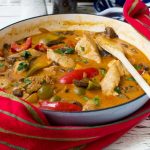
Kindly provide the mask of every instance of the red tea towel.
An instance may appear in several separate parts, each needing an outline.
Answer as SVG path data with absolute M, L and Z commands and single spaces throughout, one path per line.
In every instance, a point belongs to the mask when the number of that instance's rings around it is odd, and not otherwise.
M 116 140 L 130 129 L 145 118 L 150 114 L 150 101 L 143 107 L 132 115 L 120 121 L 105 125 L 93 126 L 53 126 L 49 125 L 44 115 L 36 108 L 30 104 L 12 95 L 7 94 L 4 92 L 0 91 L 0 149 L 3 150 L 14 150 L 12 149 L 21 150 L 70 150 L 70 149 L 78 146 L 83 150 L 99 150 L 107 146 Z
M 140 0 L 126 0 L 126 2 L 125 2 L 123 10 L 124 16 L 127 22 L 130 24 L 138 31 L 148 39 L 150 40 L 150 12 L 147 6 Z

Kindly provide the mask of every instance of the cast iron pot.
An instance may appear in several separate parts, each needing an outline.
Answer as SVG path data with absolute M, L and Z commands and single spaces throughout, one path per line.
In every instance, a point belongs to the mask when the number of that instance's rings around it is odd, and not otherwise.
M 0 30 L 0 47 L 1 49 L 4 43 L 10 43 L 29 36 L 40 33 L 39 28 L 45 28 L 51 31 L 60 30 L 85 30 L 99 32 L 104 31 L 105 27 L 108 26 L 112 27 L 119 36 L 119 38 L 130 43 L 138 48 L 150 59 L 150 43 L 147 39 L 142 36 L 132 27 L 129 24 L 112 19 L 100 16 L 89 15 L 85 14 L 60 14 L 58 15 L 42 16 L 25 20 L 11 25 L 4 28 Z M 123 118 L 131 114 L 137 110 L 145 104 L 148 100 L 148 96 L 145 94 L 129 102 L 109 108 L 98 110 L 79 112 L 62 112 L 46 110 L 41 110 L 49 120 L 51 124 L 64 125 L 91 125 L 104 124 L 118 120 Z

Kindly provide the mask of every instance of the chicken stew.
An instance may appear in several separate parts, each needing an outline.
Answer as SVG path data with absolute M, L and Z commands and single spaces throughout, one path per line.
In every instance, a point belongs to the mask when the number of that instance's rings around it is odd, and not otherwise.
M 6 43 L 0 53 L 0 88 L 4 90 L 7 93 L 12 94 L 42 109 L 57 111 L 67 111 L 67 112 L 95 110 L 107 108 L 119 105 L 131 101 L 145 93 L 143 91 L 120 61 L 106 51 L 101 47 L 101 43 L 106 40 L 114 47 L 124 52 L 125 55 L 147 82 L 150 83 L 150 62 L 142 52 L 132 45 L 126 42 L 121 40 L 112 28 L 106 26 L 105 32 L 98 33 L 83 31 L 55 31 L 51 32 L 42 28 L 39 29 L 41 33 L 12 43 L 10 45 Z

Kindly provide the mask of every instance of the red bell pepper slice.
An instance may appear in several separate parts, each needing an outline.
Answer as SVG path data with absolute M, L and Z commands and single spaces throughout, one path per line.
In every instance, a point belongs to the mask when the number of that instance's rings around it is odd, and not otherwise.
M 82 111 L 82 108 L 79 106 L 75 104 L 67 103 L 69 102 L 51 102 L 45 101 L 41 103 L 40 104 L 40 109 L 45 110 L 61 111 L 67 112 Z
M 11 44 L 11 51 L 14 52 L 18 52 L 29 49 L 30 47 L 31 49 L 32 42 L 32 38 L 30 37 L 26 39 L 25 43 L 24 43 L 21 45 L 20 45 L 15 42 Z
M 143 74 L 144 70 L 138 70 L 138 72 L 140 75 Z
M 47 47 L 44 43 L 41 43 L 37 44 L 34 48 L 39 51 L 43 52 L 47 51 Z
M 4 88 L 0 88 L 0 91 L 5 92 L 5 89 Z
M 80 80 L 84 78 L 84 75 L 85 73 L 87 78 L 91 78 L 99 74 L 99 73 L 98 69 L 94 68 L 87 68 L 85 69 L 81 69 L 75 70 L 66 74 L 60 79 L 60 83 L 67 84 L 72 84 L 73 82 L 73 80 Z

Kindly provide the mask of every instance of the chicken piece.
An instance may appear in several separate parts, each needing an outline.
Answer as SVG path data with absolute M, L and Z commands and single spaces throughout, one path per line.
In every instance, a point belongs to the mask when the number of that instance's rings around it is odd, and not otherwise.
M 31 93 L 36 92 L 40 89 L 41 85 L 39 82 L 34 82 L 34 84 L 29 84 L 26 89 L 26 92 L 29 94 L 33 94 Z
M 0 57 L 0 61 L 4 61 L 6 59 L 4 57 Z
M 13 70 L 15 74 L 20 74 L 24 72 L 28 69 L 29 65 L 30 64 L 26 61 L 16 61 L 13 67 Z
M 13 66 L 13 67 L 6 70 L 5 74 L 9 79 L 10 80 L 13 82 L 14 81 L 16 81 L 16 79 L 19 80 L 25 77 L 29 66 L 29 63 L 26 61 L 16 61 Z
M 119 60 L 112 60 L 108 65 L 109 68 L 111 68 L 111 66 L 115 64 L 117 67 L 121 76 L 127 75 L 131 75 L 130 74 L 128 71 Z
M 53 84 L 53 78 L 52 80 L 51 76 L 45 75 L 38 76 L 40 75 L 36 76 L 34 76 L 26 78 L 28 79 L 29 82 L 30 80 L 30 84 L 27 85 L 26 89 L 27 93 L 32 94 L 34 92 L 38 91 L 43 83 L 49 84 Z
M 49 76 L 53 76 L 53 78 L 56 74 L 59 68 L 59 66 L 52 66 L 45 68 L 39 72 L 35 74 L 37 75 L 41 75 L 45 74 Z
M 36 50 L 32 48 L 31 48 L 27 50 L 26 51 L 30 52 L 31 56 L 30 55 L 29 60 L 31 60 L 38 57 L 42 55 L 42 52 Z M 24 51 L 19 54 L 23 55 Z
M 14 53 L 16 54 L 13 54 L 7 57 L 6 61 L 10 64 L 14 64 L 16 61 L 20 61 L 24 59 L 19 55 L 21 54 L 18 53 Z
M 120 80 L 121 76 L 123 76 L 129 74 L 125 68 L 124 67 L 119 60 L 112 60 L 108 65 L 109 69 L 106 74 L 102 81 L 100 82 L 101 88 L 103 93 L 108 96 L 111 95 L 116 95 L 118 94 L 114 91 L 115 87 L 119 85 Z
M 6 88 L 12 83 L 9 81 L 10 80 L 2 76 L 0 76 L 0 87 L 1 89 Z
M 99 53 L 98 50 L 97 46 L 94 40 L 95 39 L 92 39 L 91 35 L 87 33 L 78 41 L 78 42 L 75 48 L 75 50 L 78 54 L 79 55 L 85 58 L 89 58 L 88 59 L 96 61 L 97 63 L 101 63 L 101 58 Z
M 92 100 L 88 100 L 85 105 L 84 105 L 82 110 L 84 111 L 95 110 L 96 109 L 96 105 L 95 104 Z
M 26 55 L 25 56 L 25 52 L 27 52 L 29 56 L 28 60 L 30 61 L 35 58 L 40 56 L 42 53 L 34 49 L 31 48 L 25 51 L 22 51 L 18 53 L 13 54 L 7 57 L 7 62 L 11 64 L 13 64 L 17 61 L 19 61 L 24 60 Z
M 63 67 L 68 68 L 74 68 L 75 67 L 75 63 L 73 59 L 68 56 L 60 54 L 54 52 L 54 50 L 50 49 L 48 49 L 47 54 L 47 58 L 52 60 L 53 61 L 57 62 L 57 63 Z
M 107 72 L 105 77 L 104 78 L 100 83 L 103 94 L 107 95 L 107 96 L 116 94 L 114 93 L 114 89 L 117 85 L 118 87 L 118 85 L 120 81 L 120 74 L 117 67 L 115 66 L 117 65 L 112 65 L 111 68 L 109 68 L 108 72 Z
M 44 68 L 43 70 L 44 72 L 49 75 L 52 74 L 50 75 L 55 76 L 58 70 L 59 66 L 51 66 L 47 68 Z

